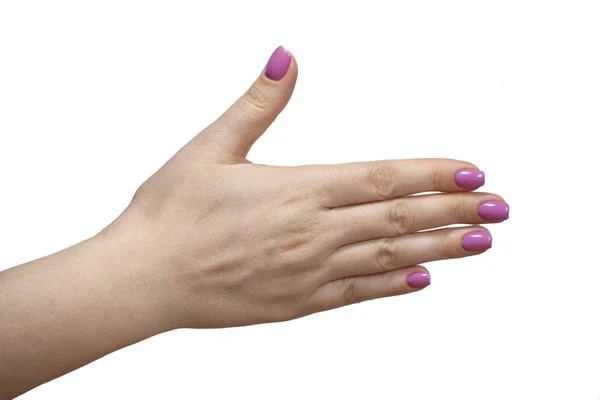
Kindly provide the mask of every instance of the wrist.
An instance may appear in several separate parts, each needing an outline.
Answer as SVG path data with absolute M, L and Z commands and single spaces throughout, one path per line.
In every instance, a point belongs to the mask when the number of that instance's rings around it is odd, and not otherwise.
M 7 389 L 0 388 L 0 398 L 4 394 L 13 397 L 36 386 L 82 366 L 102 356 L 155 335 L 178 327 L 170 302 L 173 297 L 159 272 L 162 268 L 152 268 L 153 264 L 144 265 L 130 231 L 110 228 L 92 238 L 54 254 L 2 272 L 0 279 L 3 304 L 7 304 L 1 318 L 4 329 L 0 329 L 0 347 L 6 343 L 3 360 L 14 360 L 11 364 L 0 363 L 0 374 L 15 377 Z
M 140 329 L 137 335 L 147 337 L 178 328 L 183 327 L 178 312 L 178 299 L 174 276 L 168 274 L 147 230 L 139 229 L 118 220 L 100 233 L 81 245 L 88 247 L 88 251 L 96 256 L 95 268 L 99 269 L 104 279 L 111 283 L 110 291 L 124 312 L 128 313 L 136 322 Z

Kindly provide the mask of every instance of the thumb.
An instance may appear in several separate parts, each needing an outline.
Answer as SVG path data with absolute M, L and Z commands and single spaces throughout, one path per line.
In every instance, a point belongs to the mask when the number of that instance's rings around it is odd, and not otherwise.
M 220 117 L 201 135 L 220 150 L 226 152 L 228 156 L 244 159 L 253 144 L 265 131 L 277 117 L 287 104 L 293 92 L 297 76 L 297 66 L 292 54 L 280 45 L 272 54 L 262 74 L 244 94 Z

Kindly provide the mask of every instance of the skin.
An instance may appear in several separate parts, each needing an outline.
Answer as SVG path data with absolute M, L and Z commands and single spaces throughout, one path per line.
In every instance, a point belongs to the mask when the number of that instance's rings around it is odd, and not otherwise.
M 478 167 L 466 162 L 446 159 L 392 160 L 352 164 L 281 167 L 252 164 L 245 158 L 250 148 L 283 109 L 291 96 L 298 72 L 294 59 L 283 80 L 273 81 L 262 74 L 249 90 L 225 113 L 178 152 L 138 189 L 130 205 L 117 219 L 96 236 L 63 251 L 0 273 L 0 398 L 11 398 L 116 350 L 163 332 L 180 328 L 219 328 L 282 321 L 371 299 L 406 294 L 419 290 L 408 285 L 407 276 L 426 269 L 420 263 L 479 254 L 462 249 L 461 237 L 469 232 L 486 230 L 480 226 L 438 229 L 448 225 L 485 223 L 476 212 L 481 201 L 504 200 L 495 194 L 475 193 L 457 186 L 453 178 L 458 170 Z M 425 192 L 436 194 L 411 196 Z

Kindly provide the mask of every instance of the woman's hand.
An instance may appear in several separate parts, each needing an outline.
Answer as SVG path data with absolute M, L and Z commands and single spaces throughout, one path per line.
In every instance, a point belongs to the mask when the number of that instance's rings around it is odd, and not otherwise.
M 0 318 L 0 398 L 11 398 L 116 350 L 162 332 L 182 327 L 214 328 L 281 321 L 366 300 L 418 291 L 429 284 L 429 272 L 418 263 L 479 254 L 491 246 L 491 235 L 480 226 L 438 229 L 447 225 L 495 222 L 508 219 L 508 206 L 498 195 L 469 192 L 485 183 L 483 173 L 470 163 L 444 159 L 385 161 L 326 166 L 276 167 L 252 164 L 246 160 L 247 151 L 283 109 L 292 93 L 297 73 L 297 65 L 289 53 L 282 48 L 276 50 L 263 73 L 246 94 L 209 127 L 189 143 L 139 188 L 126 212 L 95 237 L 54 254 L 0 273 L 0 291 L 3 303 Z M 437 194 L 417 195 L 426 192 L 442 192 Z
M 215 328 L 286 320 L 362 301 L 417 291 L 429 285 L 429 272 L 419 264 L 430 261 L 476 255 L 491 247 L 491 235 L 481 226 L 438 229 L 451 224 L 477 224 L 508 219 L 508 205 L 498 195 L 469 192 L 484 184 L 484 174 L 470 163 L 444 159 L 421 159 L 320 166 L 278 167 L 252 164 L 245 159 L 249 149 L 285 107 L 294 88 L 297 72 L 296 60 L 281 46 L 275 51 L 263 73 L 247 92 L 215 122 L 182 149 L 139 189 L 127 210 L 99 236 L 124 244 L 135 257 L 127 256 L 136 279 L 152 287 L 152 294 L 171 306 L 163 308 L 179 327 Z M 425 192 L 442 192 L 416 196 Z

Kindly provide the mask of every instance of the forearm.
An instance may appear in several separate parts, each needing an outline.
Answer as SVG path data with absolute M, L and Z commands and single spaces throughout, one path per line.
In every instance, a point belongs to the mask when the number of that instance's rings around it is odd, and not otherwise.
M 114 351 L 174 327 L 168 317 L 167 306 L 160 294 L 160 286 L 154 283 L 161 278 L 144 272 L 144 265 L 133 258 L 140 258 L 129 247 L 125 240 L 103 233 L 91 239 L 52 255 L 5 271 L 0 274 L 0 398 L 11 398 Z

